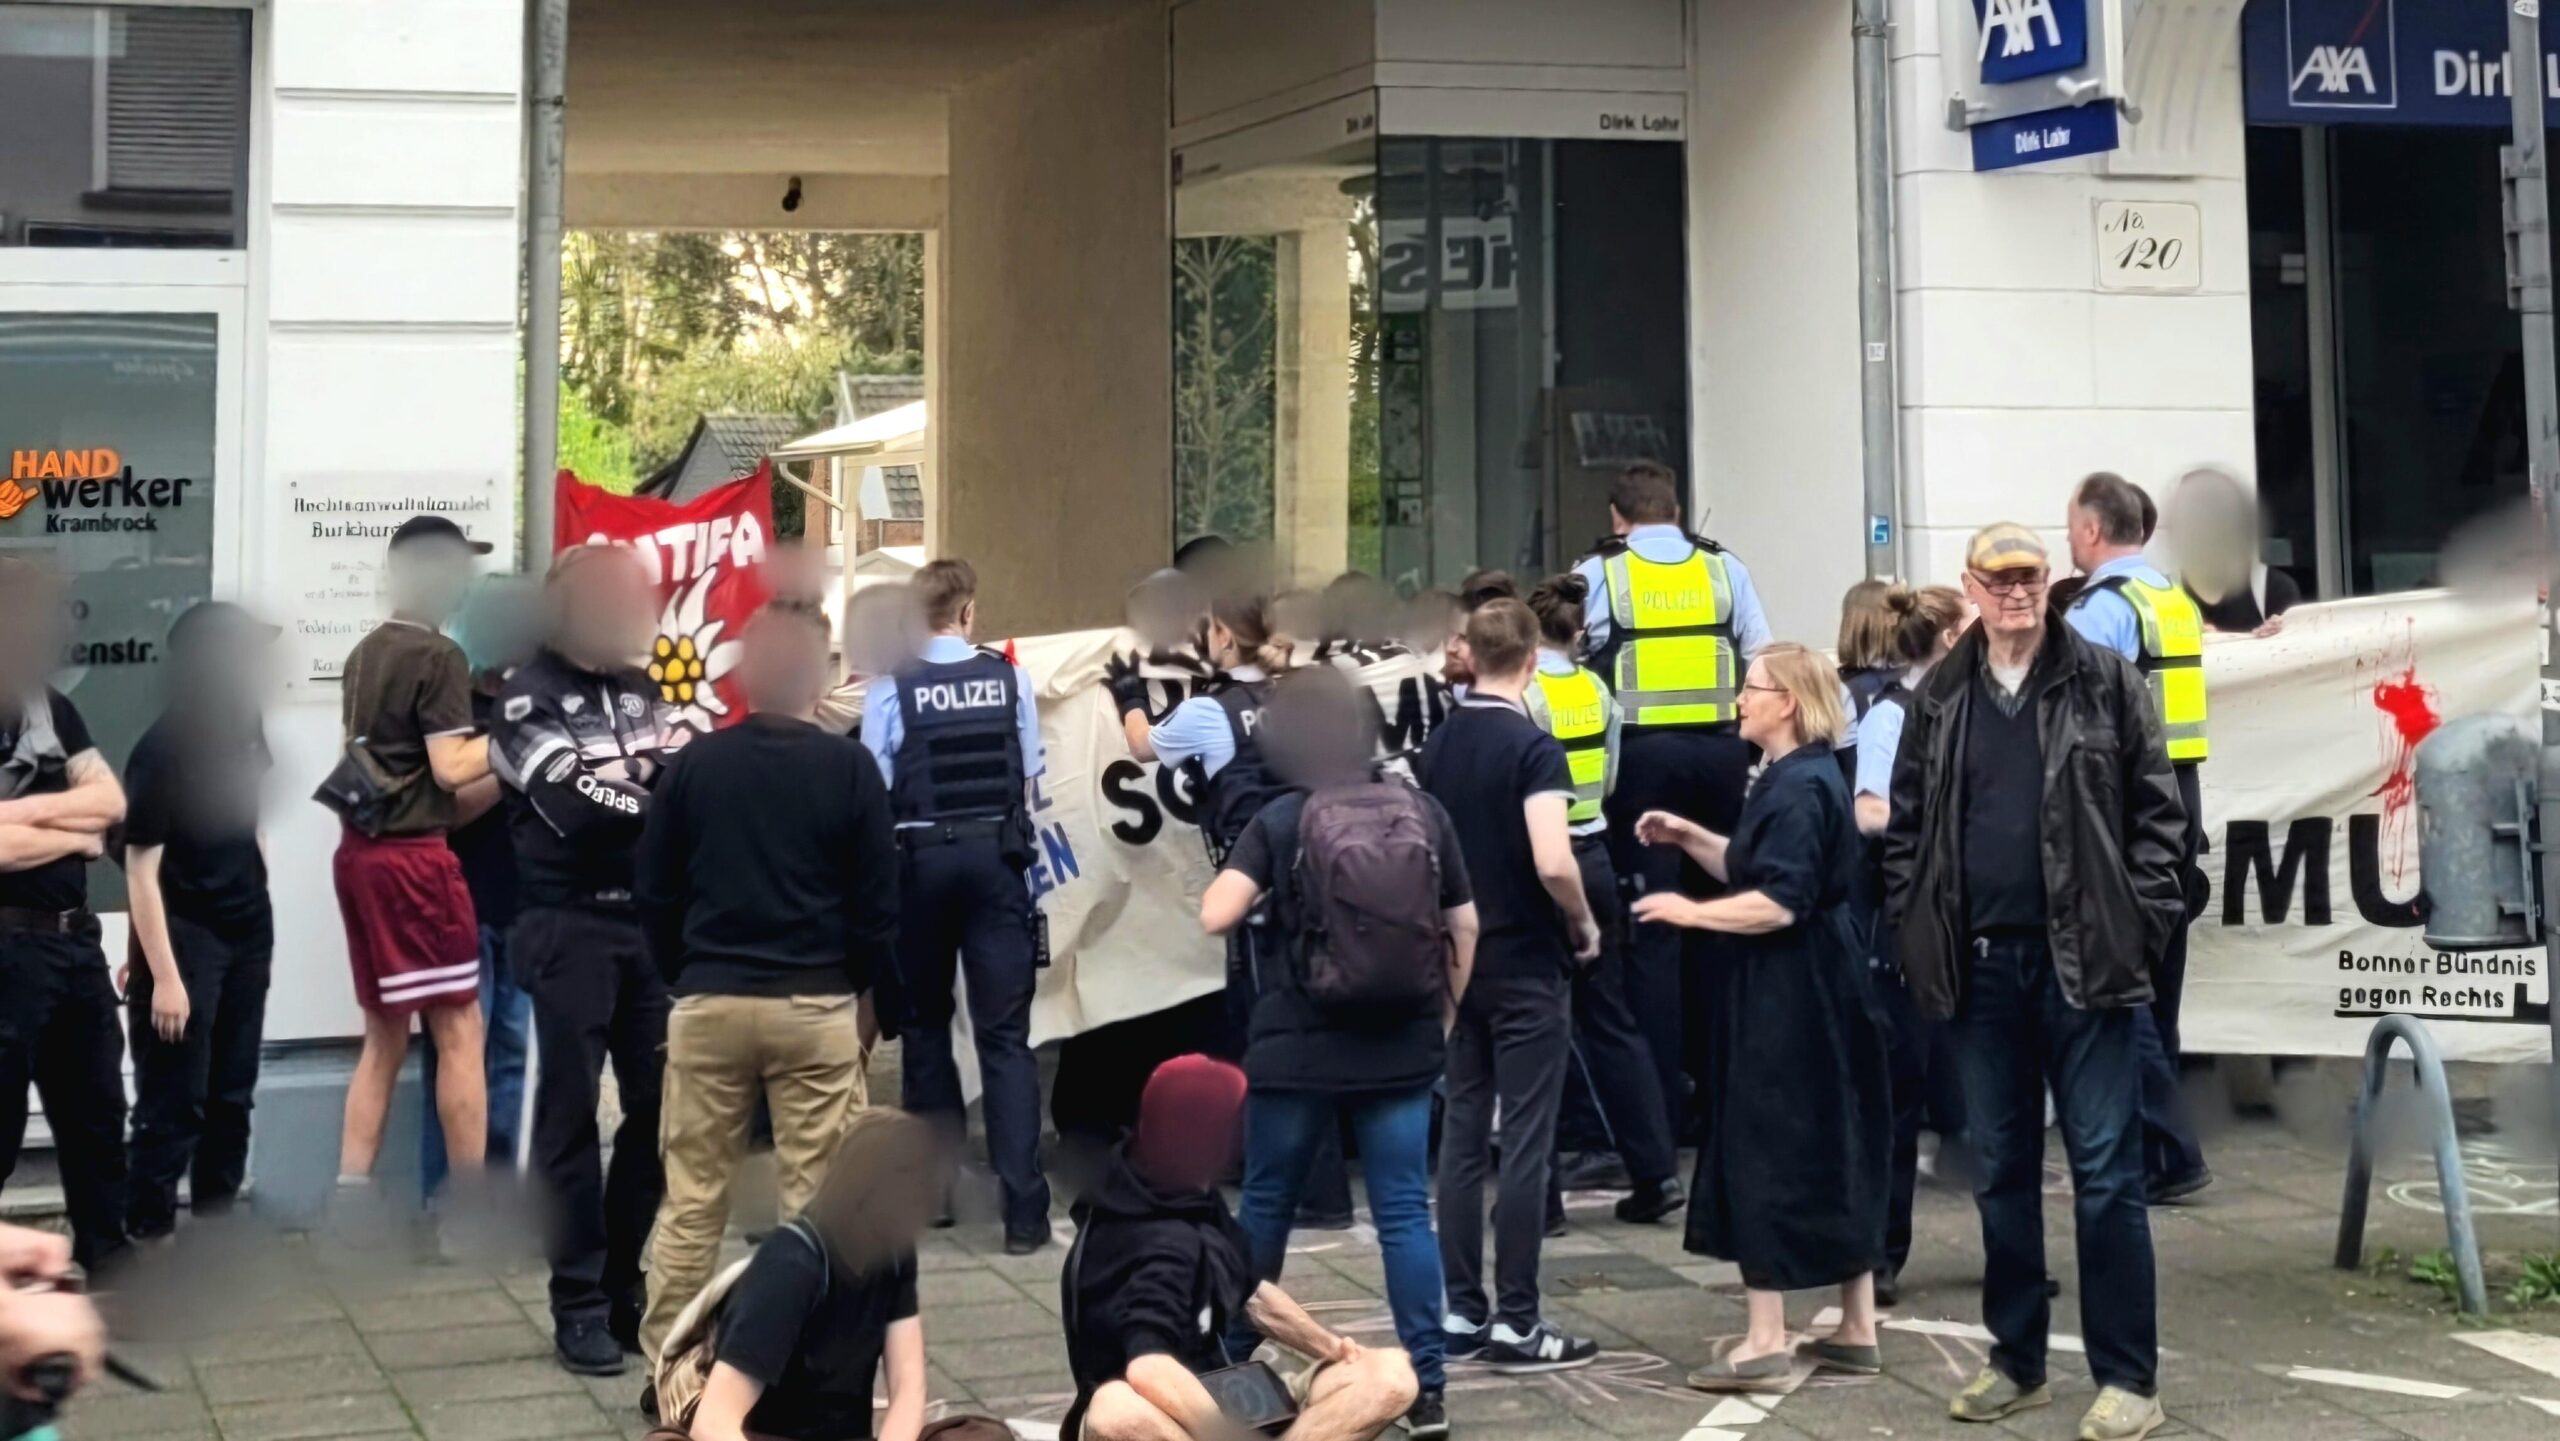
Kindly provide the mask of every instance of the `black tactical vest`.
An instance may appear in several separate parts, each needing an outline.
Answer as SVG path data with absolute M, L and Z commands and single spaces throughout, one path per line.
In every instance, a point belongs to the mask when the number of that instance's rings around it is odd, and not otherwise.
M 1024 806 L 1025 762 L 1017 729 L 1018 683 L 1014 666 L 1003 658 L 981 652 L 964 661 L 942 664 L 920 662 L 899 671 L 897 692 L 904 732 L 896 755 L 892 804 L 899 821 L 947 821 L 1003 818 Z

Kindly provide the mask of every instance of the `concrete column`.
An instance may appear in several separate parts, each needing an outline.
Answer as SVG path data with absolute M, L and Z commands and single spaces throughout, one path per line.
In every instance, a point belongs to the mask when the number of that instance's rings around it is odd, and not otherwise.
M 990 637 L 1116 623 L 1132 583 L 1169 559 L 1171 544 L 1169 163 L 1166 17 L 1161 9 L 1148 7 L 981 78 L 951 96 L 942 342 L 933 422 L 942 463 L 934 476 L 935 553 L 972 559 L 983 578 L 982 628 Z
M 1280 235 L 1277 262 L 1277 382 L 1274 435 L 1274 537 L 1280 572 L 1299 586 L 1320 587 L 1347 567 L 1351 396 L 1349 233 L 1346 225 L 1320 225 Z
M 1835 633 L 1839 596 L 1865 572 L 1859 394 L 1860 347 L 1850 12 L 1847 3 L 1769 4 L 1762 0 L 1696 0 L 1690 139 L 1690 304 L 1694 433 L 1690 517 L 1745 561 L 1779 636 L 1823 645 Z

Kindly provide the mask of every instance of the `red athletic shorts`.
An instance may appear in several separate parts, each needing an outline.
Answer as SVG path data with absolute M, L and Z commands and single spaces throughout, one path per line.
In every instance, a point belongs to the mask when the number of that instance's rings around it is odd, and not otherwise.
M 480 963 L 476 918 L 459 863 L 441 833 L 373 838 L 347 828 L 334 857 L 334 878 L 347 935 L 354 988 L 359 1005 L 368 1012 L 403 1018 L 423 1008 L 467 1004 L 477 999 Z

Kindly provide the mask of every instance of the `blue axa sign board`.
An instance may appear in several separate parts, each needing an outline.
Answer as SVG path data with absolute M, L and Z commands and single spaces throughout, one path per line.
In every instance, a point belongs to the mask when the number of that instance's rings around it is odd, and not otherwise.
M 2251 0 L 2244 17 L 2244 68 L 2248 119 L 2258 124 L 2387 124 L 2504 127 L 2510 122 L 2506 57 L 2507 6 L 2503 0 Z M 2560 99 L 2560 59 L 2545 53 L 2540 80 L 2547 98 Z M 2546 28 L 2545 51 L 2554 41 Z
M 1984 84 L 2006 84 L 2077 69 L 2087 64 L 2089 52 L 2088 0 L 1971 0 L 1980 24 L 1979 73 Z

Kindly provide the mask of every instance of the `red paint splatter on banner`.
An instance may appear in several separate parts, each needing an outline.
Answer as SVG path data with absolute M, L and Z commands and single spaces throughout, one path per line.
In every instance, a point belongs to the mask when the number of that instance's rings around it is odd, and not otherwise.
M 2395 881 L 2405 878 L 2416 795 L 2414 768 L 2416 747 L 2442 723 L 2431 689 L 2419 681 L 2414 659 L 2399 674 L 2379 680 L 2371 689 L 2371 702 L 2388 724 L 2383 740 L 2384 778 L 2374 793 L 2383 804 L 2384 847 Z

